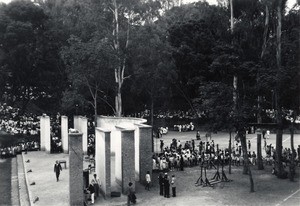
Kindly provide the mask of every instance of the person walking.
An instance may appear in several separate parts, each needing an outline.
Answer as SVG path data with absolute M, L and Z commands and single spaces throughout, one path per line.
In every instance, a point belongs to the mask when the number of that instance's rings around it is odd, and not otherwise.
M 96 200 L 98 196 L 99 198 L 99 193 L 101 184 L 99 178 L 97 178 L 97 174 L 94 174 L 93 177 L 92 181 L 91 179 L 91 183 L 94 187 L 95 191 L 95 198 Z
M 171 182 L 172 192 L 172 196 L 175 197 L 176 197 L 176 180 L 175 175 L 172 175 Z
M 56 161 L 56 162 L 54 166 L 54 171 L 56 175 L 57 183 L 59 181 L 60 171 L 62 171 L 62 168 L 59 162 L 60 161 Z
M 150 186 L 151 180 L 150 173 L 148 170 L 147 173 L 145 177 L 146 181 L 146 185 L 145 189 L 149 191 L 150 190 Z

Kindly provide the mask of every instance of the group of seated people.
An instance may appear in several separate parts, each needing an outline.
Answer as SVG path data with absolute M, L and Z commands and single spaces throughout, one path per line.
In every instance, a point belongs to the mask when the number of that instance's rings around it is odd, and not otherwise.
M 39 119 L 38 121 L 37 116 L 31 113 L 25 113 L 21 115 L 20 113 L 20 109 L 19 108 L 15 108 L 10 106 L 5 103 L 0 103 L 0 130 L 2 130 L 10 134 L 19 134 L 34 135 L 38 133 L 39 123 Z
M 196 145 L 194 140 L 188 141 L 187 140 L 183 146 L 180 141 L 181 140 L 173 139 L 171 145 L 164 147 L 164 143 L 161 139 L 161 153 L 153 155 L 153 170 L 166 171 L 179 170 L 183 170 L 184 167 L 192 167 L 201 164 L 205 163 L 209 163 L 210 166 L 220 164 L 227 165 L 231 162 L 232 165 L 237 166 L 244 165 L 245 161 L 243 153 L 239 142 L 236 147 L 232 147 L 232 152 L 230 157 L 229 148 L 220 149 L 218 144 L 215 145 L 214 140 L 206 141 L 200 141 L 198 145 Z M 267 149 L 266 155 L 263 159 L 263 162 L 268 165 L 273 165 L 275 160 L 275 149 L 269 145 L 270 153 Z M 250 165 L 257 165 L 257 154 L 253 151 L 249 151 L 247 155 Z M 283 163 L 284 165 L 288 164 L 291 158 L 291 153 L 290 149 L 283 149 Z M 298 155 L 298 159 L 295 160 L 299 162 L 299 153 Z
M 2 159 L 7 158 L 14 157 L 18 154 L 19 154 L 23 151 L 27 152 L 28 151 L 36 151 L 40 149 L 40 146 L 38 142 L 36 141 L 27 141 L 29 142 L 25 142 L 19 143 L 15 145 L 3 147 L 0 148 L 0 156 Z
M 166 118 L 170 119 L 174 118 L 185 119 L 194 119 L 198 117 L 195 113 L 190 110 L 186 111 L 179 110 L 173 111 L 166 110 L 168 111 L 159 111 L 154 113 L 153 115 L 155 118 L 162 119 L 166 119 Z M 128 117 L 132 117 L 145 118 L 150 117 L 151 114 L 150 110 L 146 109 L 145 110 L 140 112 L 134 113 L 130 115 L 125 115 Z M 202 115 L 201 113 L 200 116 Z
M 189 124 L 175 125 L 174 126 L 174 131 L 184 132 L 189 131 L 194 131 L 195 129 L 195 127 L 193 123 L 191 121 Z

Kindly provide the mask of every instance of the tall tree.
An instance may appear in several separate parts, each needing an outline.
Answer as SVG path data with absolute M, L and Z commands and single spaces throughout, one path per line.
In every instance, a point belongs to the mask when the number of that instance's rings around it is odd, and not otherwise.
M 276 144 L 276 163 L 277 177 L 282 178 L 286 175 L 284 175 L 284 170 L 282 162 L 282 146 L 283 124 L 283 119 L 282 121 L 283 116 L 282 109 L 281 98 L 280 94 L 282 85 L 281 79 L 282 65 L 282 42 L 281 38 L 282 34 L 282 22 L 283 14 L 286 2 L 285 0 L 277 0 L 275 4 L 276 4 L 276 17 L 277 21 L 276 30 L 276 61 L 277 69 L 276 76 L 275 93 L 275 105 L 276 121 L 277 125 Z
M 1 22 L 1 37 L 1 50 L 6 53 L 5 58 L 2 63 L 10 72 L 10 79 L 8 80 L 12 93 L 16 98 L 16 102 L 21 103 L 21 109 L 24 112 L 29 102 L 39 103 L 42 101 L 48 101 L 48 107 L 46 110 L 49 110 L 51 104 L 49 104 L 51 100 L 56 101 L 60 98 L 58 94 L 62 91 L 64 74 L 61 70 L 59 62 L 55 57 L 57 57 L 58 51 L 51 40 L 53 36 L 49 32 L 48 21 L 48 17 L 39 6 L 27 1 L 15 1 L 1 8 L 3 13 L 5 14 L 5 18 Z
M 109 106 L 113 110 L 115 110 L 107 98 L 108 90 L 113 89 L 109 87 L 110 83 L 109 78 L 112 77 L 112 73 L 116 59 L 115 55 L 108 42 L 105 38 L 100 40 L 96 34 L 95 37 L 91 39 L 87 42 L 82 42 L 82 40 L 74 36 L 69 39 L 69 45 L 71 46 L 65 47 L 62 51 L 62 57 L 65 62 L 67 66 L 68 78 L 72 85 L 71 89 L 79 94 L 92 106 L 94 112 L 95 124 L 97 121 L 97 105 L 100 100 Z

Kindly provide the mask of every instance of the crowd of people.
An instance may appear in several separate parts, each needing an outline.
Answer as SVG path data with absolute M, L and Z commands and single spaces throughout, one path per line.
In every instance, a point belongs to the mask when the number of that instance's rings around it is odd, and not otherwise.
M 14 157 L 22 152 L 32 151 L 36 151 L 40 149 L 40 146 L 38 142 L 36 141 L 27 141 L 29 142 L 25 142 L 19 143 L 15 145 L 4 147 L 0 147 L 0 155 L 1 159 Z
M 165 111 L 159 111 L 154 113 L 153 115 L 155 118 L 162 119 L 169 118 L 169 119 L 173 118 L 186 119 L 194 119 L 198 117 L 195 113 L 190 110 L 186 111 L 178 110 L 174 111 L 170 111 L 169 110 Z M 146 110 L 136 113 L 129 115 L 126 116 L 130 117 L 145 118 L 150 117 L 151 113 L 150 114 L 150 110 L 146 109 Z
M 179 140 L 173 139 L 170 145 L 165 145 L 164 140 L 160 140 L 160 153 L 153 155 L 153 170 L 156 170 L 164 172 L 167 171 L 182 170 L 186 167 L 191 167 L 195 166 L 206 163 L 205 164 L 211 167 L 218 164 L 228 165 L 230 162 L 232 165 L 239 166 L 245 164 L 245 161 L 240 141 L 235 141 L 231 149 L 231 156 L 228 148 L 219 148 L 219 145 L 215 143 L 213 139 L 205 141 L 200 140 L 198 144 L 196 144 L 195 140 L 187 141 L 183 143 Z M 276 157 L 276 151 L 272 144 L 267 145 L 265 140 L 265 153 L 263 157 L 264 164 L 274 165 Z M 290 148 L 284 148 L 282 155 L 282 161 L 284 165 L 288 165 L 290 163 L 293 153 L 297 164 L 299 164 L 300 152 L 300 147 L 299 145 L 297 151 L 292 152 Z M 248 152 L 247 156 L 250 165 L 257 165 L 257 155 L 255 151 L 251 150 L 251 143 L 249 139 L 248 144 Z
M 21 115 L 20 113 L 20 109 L 19 108 L 15 108 L 10 106 L 5 103 L 0 103 L 0 130 L 7 132 L 5 133 L 13 134 L 17 134 L 34 135 L 38 134 L 39 130 L 39 121 L 37 117 L 37 115 L 30 113 L 25 113 Z
M 193 122 L 191 122 L 188 124 L 178 125 L 174 125 L 174 131 L 184 132 L 189 131 L 193 131 L 195 130 L 195 126 L 194 126 Z

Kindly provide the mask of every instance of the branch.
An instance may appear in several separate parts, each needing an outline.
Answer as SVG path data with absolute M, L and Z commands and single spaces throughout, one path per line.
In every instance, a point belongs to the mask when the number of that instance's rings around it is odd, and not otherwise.
M 88 79 L 85 77 L 87 86 L 88 86 L 90 93 L 93 99 L 95 99 L 95 96 L 89 83 Z
M 198 117 L 199 115 L 198 113 L 192 104 L 190 100 L 185 94 L 183 90 L 176 84 L 175 85 L 183 96 L 184 98 L 190 106 L 193 111 L 197 114 Z
M 133 75 L 129 75 L 125 77 L 124 76 L 123 80 L 128 79 Z
M 114 108 L 105 98 L 99 97 L 102 101 L 103 101 L 112 109 L 115 114 L 116 112 L 116 110 Z
M 89 103 L 93 106 L 93 108 L 97 107 L 90 101 L 86 101 Z

